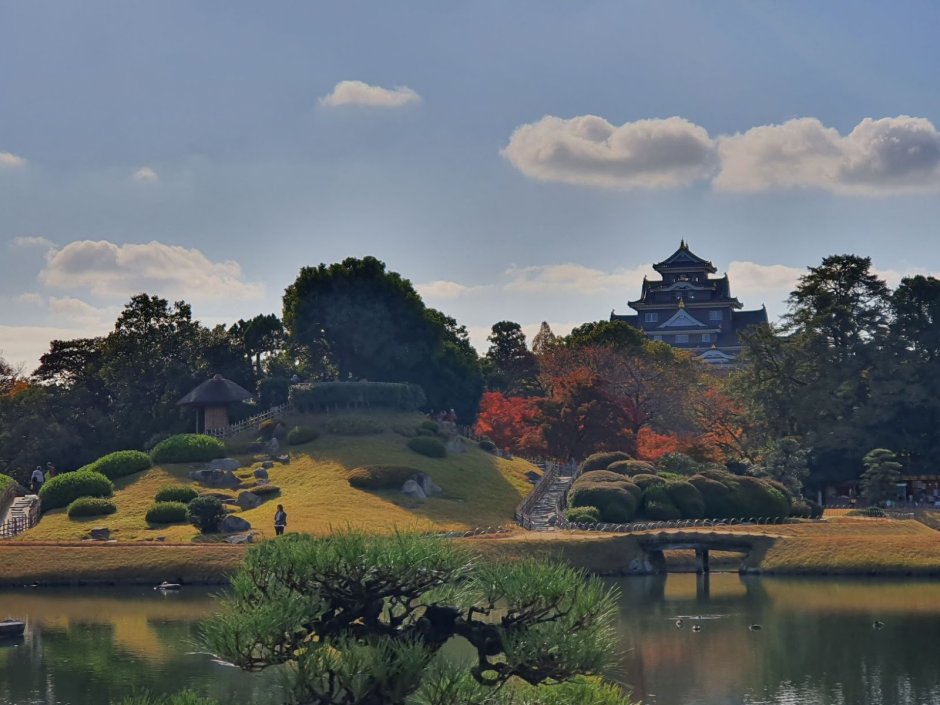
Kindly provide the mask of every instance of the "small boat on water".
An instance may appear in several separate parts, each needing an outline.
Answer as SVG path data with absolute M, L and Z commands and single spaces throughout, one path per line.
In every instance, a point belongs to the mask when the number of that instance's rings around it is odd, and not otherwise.
M 177 583 L 171 583 L 164 581 L 159 585 L 154 588 L 155 590 L 166 591 L 171 591 L 180 590 L 182 586 Z
M 0 639 L 9 639 L 22 637 L 24 634 L 26 625 L 25 622 L 7 619 L 5 620 L 0 620 Z

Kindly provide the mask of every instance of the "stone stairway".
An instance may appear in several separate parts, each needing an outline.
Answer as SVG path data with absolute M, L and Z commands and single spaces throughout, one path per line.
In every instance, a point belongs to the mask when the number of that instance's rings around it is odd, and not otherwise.
M 5 517 L 0 518 L 0 538 L 11 538 L 17 534 L 35 525 L 38 521 L 40 504 L 37 495 L 27 495 L 23 497 L 15 498 Z
M 568 490 L 573 480 L 571 475 L 559 475 L 533 508 L 529 517 L 532 523 L 531 531 L 547 531 L 554 530 L 557 512 L 558 501 Z

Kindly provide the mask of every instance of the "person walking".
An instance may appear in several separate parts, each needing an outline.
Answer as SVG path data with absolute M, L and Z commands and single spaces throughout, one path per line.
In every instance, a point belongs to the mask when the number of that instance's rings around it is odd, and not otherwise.
M 30 478 L 30 487 L 34 494 L 38 494 L 45 480 L 42 467 L 37 465 Z
M 54 478 L 58 474 L 56 468 L 53 463 L 47 461 L 46 467 L 45 478 L 50 479 Z
M 274 516 L 274 522 L 275 532 L 277 536 L 283 535 L 287 522 L 287 516 L 282 504 L 277 504 L 277 510 Z

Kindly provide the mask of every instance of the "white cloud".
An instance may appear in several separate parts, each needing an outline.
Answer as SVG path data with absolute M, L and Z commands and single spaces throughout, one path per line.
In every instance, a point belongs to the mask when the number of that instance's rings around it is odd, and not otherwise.
M 26 248 L 33 247 L 44 249 L 50 249 L 54 247 L 54 244 L 49 240 L 43 237 L 35 236 L 20 236 L 13 239 L 13 244 L 18 247 L 22 247 Z
M 38 367 L 40 357 L 48 351 L 50 342 L 54 340 L 66 340 L 103 335 L 109 331 L 110 326 L 95 327 L 17 326 L 0 324 L 0 353 L 10 364 L 23 365 L 26 371 L 30 372 Z
M 18 168 L 23 167 L 27 164 L 27 160 L 24 158 L 9 152 L 0 152 L 0 168 Z
M 414 285 L 421 297 L 434 300 L 444 300 L 453 299 L 465 294 L 480 287 L 469 287 L 452 281 L 442 280 L 435 281 Z
M 20 305 L 37 306 L 42 305 L 46 302 L 43 296 L 34 292 L 26 292 L 21 294 L 15 298 L 15 302 Z
M 716 160 L 715 146 L 705 129 L 680 117 L 641 120 L 616 126 L 601 117 L 586 115 L 569 119 L 547 116 L 536 122 L 522 125 L 515 130 L 501 154 L 525 175 L 543 181 L 554 181 L 616 189 L 682 187 L 707 177 L 714 171 Z
M 421 102 L 421 97 L 417 92 L 410 88 L 402 86 L 391 89 L 370 85 L 364 82 L 356 80 L 346 80 L 338 83 L 329 94 L 319 99 L 320 104 L 327 107 L 354 106 L 384 107 L 389 108 L 399 107 L 412 103 Z
M 749 192 L 776 188 L 815 188 L 848 195 L 885 195 L 894 193 L 927 191 L 940 188 L 940 134 L 928 119 L 905 116 L 877 119 L 865 118 L 845 137 L 814 118 L 794 119 L 781 124 L 753 128 L 742 134 L 720 138 L 718 146 L 722 169 L 712 184 L 718 190 Z
M 159 175 L 151 168 L 146 166 L 138 169 L 133 173 L 132 178 L 133 181 L 139 183 L 159 183 Z
M 66 296 L 67 297 L 49 297 L 49 309 L 52 314 L 66 319 L 69 324 L 77 324 L 85 326 L 93 326 L 97 329 L 110 326 L 117 317 L 117 312 L 111 309 L 95 307 L 78 298 Z
M 50 287 L 62 289 L 81 289 L 101 297 L 122 298 L 141 292 L 184 298 L 189 301 L 223 301 L 255 299 L 263 295 L 263 285 L 243 280 L 240 264 L 233 261 L 212 262 L 200 250 L 153 241 L 145 244 L 117 244 L 107 241 L 82 240 L 73 242 L 49 252 L 45 268 L 40 273 L 40 281 Z
M 575 264 L 566 264 L 512 268 L 505 272 L 504 288 L 508 291 L 534 293 L 561 293 L 565 292 L 592 295 L 609 292 L 613 296 L 620 296 L 625 291 L 639 291 L 644 275 L 652 271 L 650 265 L 642 265 L 632 269 L 619 269 L 607 272 Z

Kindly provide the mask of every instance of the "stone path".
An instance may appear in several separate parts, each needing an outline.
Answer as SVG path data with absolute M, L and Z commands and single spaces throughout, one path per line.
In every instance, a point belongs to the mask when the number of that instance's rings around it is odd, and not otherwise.
M 533 531 L 550 531 L 555 529 L 555 523 L 557 512 L 557 504 L 562 495 L 567 492 L 573 480 L 572 475 L 559 475 L 548 489 L 541 499 L 537 502 L 530 515 Z
M 38 497 L 34 495 L 27 495 L 23 497 L 19 497 L 14 500 L 6 514 L 0 522 L 0 538 L 11 538 L 20 532 L 35 525 L 38 518 L 39 502 Z

